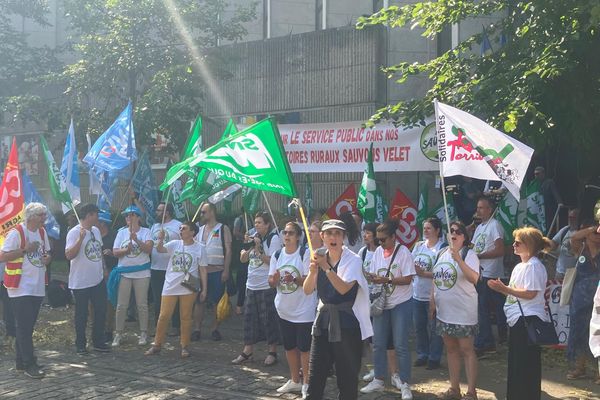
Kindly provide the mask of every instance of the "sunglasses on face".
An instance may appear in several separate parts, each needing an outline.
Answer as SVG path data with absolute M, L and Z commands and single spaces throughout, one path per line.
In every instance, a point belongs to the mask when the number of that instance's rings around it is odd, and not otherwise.
M 519 247 L 522 243 L 522 242 L 515 240 L 513 244 L 514 247 Z
M 458 229 L 452 229 L 450 230 L 451 234 L 462 235 L 463 235 L 463 232 Z
M 378 240 L 381 242 L 387 241 L 390 237 L 386 237 L 388 236 L 384 237 L 377 237 L 377 241 Z
M 285 230 L 282 233 L 285 235 L 287 235 L 293 236 L 297 233 L 294 231 L 289 231 Z

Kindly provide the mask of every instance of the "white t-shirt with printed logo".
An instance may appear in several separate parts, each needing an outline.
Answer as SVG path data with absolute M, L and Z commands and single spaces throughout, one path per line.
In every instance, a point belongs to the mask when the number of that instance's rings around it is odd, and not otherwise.
M 441 321 L 449 324 L 468 325 L 476 325 L 478 322 L 478 295 L 474 284 L 468 281 L 461 268 L 452 257 L 451 251 L 449 250 L 441 254 L 433 269 L 434 297 L 436 306 L 437 318 Z M 465 260 L 466 264 L 475 272 L 479 272 L 479 259 L 473 250 L 469 250 L 466 255 Z
M 392 263 L 389 276 L 393 278 L 400 277 L 414 276 L 416 273 L 414 266 L 414 261 L 411 252 L 405 246 L 401 245 Z M 406 285 L 387 285 L 388 295 L 386 302 L 385 309 L 391 309 L 398 305 L 412 299 L 412 285 L 408 284 Z M 384 250 L 380 245 L 375 251 L 370 266 L 370 273 L 385 276 L 387 272 L 393 252 L 388 257 L 384 257 Z
M 134 242 L 132 244 L 133 248 L 131 253 L 120 257 L 118 263 L 119 266 L 133 266 L 142 265 L 150 262 L 150 256 L 148 253 L 142 252 L 138 244 Z M 122 249 L 127 247 L 130 241 L 130 233 L 129 228 L 125 227 L 118 231 L 114 244 L 114 249 Z M 150 277 L 150 269 L 129 273 L 122 274 L 123 277 L 135 279 Z M 138 241 L 145 242 L 151 239 L 151 234 L 149 229 L 141 226 L 137 234 Z
M 494 248 L 494 242 L 498 239 L 504 239 L 504 231 L 501 225 L 496 219 L 492 218 L 488 222 L 479 224 L 476 229 L 473 236 L 473 248 L 476 254 L 480 254 L 488 251 Z M 486 278 L 501 278 L 505 276 L 504 271 L 503 256 L 491 259 L 484 259 L 480 260 L 480 265 L 482 269 L 482 275 Z
M 537 316 L 544 321 L 549 321 L 549 317 L 545 309 L 545 300 L 544 295 L 547 279 L 547 275 L 546 268 L 537 257 L 533 257 L 527 262 L 522 262 L 516 265 L 511 274 L 509 287 L 519 289 L 523 289 L 537 292 L 536 296 L 531 300 L 519 298 L 525 316 Z M 508 325 L 513 327 L 522 315 L 515 296 L 507 295 L 504 307 Z
M 154 243 L 151 255 L 151 269 L 156 270 L 161 270 L 165 271 L 167 269 L 167 265 L 169 261 L 169 255 L 166 253 L 160 253 L 156 251 L 156 247 L 158 244 L 158 235 L 162 228 L 165 232 L 164 245 L 173 240 L 179 240 L 180 238 L 179 229 L 182 223 L 177 220 L 173 219 L 163 224 L 159 223 L 154 224 L 151 228 L 151 237 Z
M 416 244 L 412 251 L 412 256 L 413 254 L 415 264 L 419 265 L 425 272 L 431 272 L 439 251 L 443 248 L 445 244 L 442 240 L 438 240 L 436 244 L 431 248 L 428 247 L 425 240 Z M 432 289 L 432 278 L 429 278 L 416 275 L 413 280 L 413 298 L 420 301 L 429 301 Z
M 91 230 L 86 230 L 86 232 L 79 251 L 75 257 L 70 262 L 70 268 L 68 282 L 69 289 L 84 289 L 98 285 L 103 280 L 102 241 L 101 233 L 97 227 L 93 226 Z M 66 249 L 72 248 L 78 242 L 82 228 L 80 224 L 70 230 L 66 237 Z
M 294 278 L 300 278 L 308 275 L 310 262 L 310 254 L 308 250 L 304 253 L 304 260 L 301 259 L 299 247 L 295 252 L 291 254 L 286 253 L 285 248 L 282 248 L 278 259 L 271 255 L 269 275 L 274 275 L 278 269 L 280 276 L 279 284 L 277 287 L 277 294 L 274 301 L 278 313 L 281 318 L 290 322 L 299 323 L 314 322 L 316 315 L 316 309 L 318 301 L 316 291 L 309 295 L 304 294 L 303 287 L 294 282 Z
M 199 277 L 199 267 L 206 268 L 207 264 L 206 255 L 203 245 L 196 242 L 192 245 L 184 245 L 182 240 L 173 240 L 163 246 L 169 251 L 166 253 L 169 259 L 165 276 L 165 280 L 162 293 L 163 296 L 188 295 L 194 293 L 180 284 L 184 278 L 186 269 L 193 276 Z
M 38 230 L 34 232 L 28 230 L 25 224 L 22 224 L 26 242 L 28 243 L 37 242 L 41 244 L 35 252 L 27 253 L 23 258 L 22 273 L 18 288 L 15 289 L 7 288 L 8 297 L 35 296 L 41 297 L 45 296 L 45 286 L 46 268 L 41 261 L 42 251 L 50 251 L 50 244 L 46 233 L 43 242 Z M 21 247 L 21 241 L 19 232 L 13 228 L 8 234 L 2 246 L 2 251 L 7 252 L 16 250 Z
M 254 248 L 250 251 L 249 258 L 248 273 L 246 287 L 251 290 L 264 290 L 269 289 L 268 278 L 270 265 L 263 263 L 261 258 L 256 254 Z M 282 248 L 282 244 L 279 235 L 273 235 L 270 241 L 269 247 L 266 240 L 262 242 L 264 254 L 268 256 L 271 256 L 278 250 Z

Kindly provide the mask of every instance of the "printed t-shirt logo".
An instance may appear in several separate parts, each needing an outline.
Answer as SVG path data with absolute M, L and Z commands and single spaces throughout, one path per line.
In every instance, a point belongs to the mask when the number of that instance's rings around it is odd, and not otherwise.
M 41 250 L 41 246 L 39 246 L 35 251 L 28 253 L 26 253 L 28 261 L 35 267 L 39 268 L 43 268 L 44 267 L 41 261 L 41 257 L 42 255 Z
M 140 255 L 141 254 L 141 250 L 139 246 L 136 242 L 132 242 L 131 245 L 132 245 L 132 249 L 131 253 L 127 254 L 126 257 L 130 258 L 134 258 Z M 121 248 L 127 248 L 131 240 L 127 239 L 121 244 Z
M 102 251 L 100 242 L 92 238 L 86 242 L 86 244 L 84 249 L 84 253 L 87 259 L 93 262 L 100 261 L 102 256 Z
M 298 290 L 299 286 L 294 280 L 302 275 L 294 265 L 285 265 L 277 269 L 280 273 L 279 286 L 280 292 L 284 294 L 289 294 L 293 293 Z
M 444 291 L 452 289 L 455 285 L 457 281 L 458 276 L 457 271 L 455 265 L 449 262 L 438 262 L 433 269 L 433 281 L 438 289 Z
M 485 233 L 481 233 L 476 239 L 474 247 L 476 254 L 479 254 L 483 252 L 485 248 L 486 239 L 487 235 Z
M 253 251 L 252 251 L 249 258 L 249 268 L 253 269 L 261 267 L 263 264 L 263 263 L 260 257 Z
M 433 261 L 431 256 L 427 254 L 421 253 L 420 253 L 416 255 L 415 260 L 415 264 L 417 264 L 422 270 L 430 272 L 432 269 L 433 265 Z
M 159 228 L 152 231 L 152 238 L 155 248 L 158 244 L 159 239 L 158 235 L 160 233 L 161 229 L 161 228 Z M 165 228 L 162 229 L 165 233 L 164 242 L 162 243 L 168 243 L 170 240 L 170 233 L 168 229 L 163 229 Z
M 517 303 L 517 298 L 514 296 L 510 294 L 506 296 L 506 304 L 508 305 L 512 305 L 516 303 Z M 516 285 L 513 283 L 515 282 L 510 282 L 509 285 L 510 288 L 516 288 Z
M 172 271 L 175 272 L 183 272 L 188 271 L 192 268 L 193 258 L 191 254 L 179 251 L 175 251 L 171 259 Z
M 384 287 L 385 289 L 387 294 L 390 295 L 395 291 L 396 285 L 385 285 Z M 395 270 L 399 268 L 399 264 L 392 264 L 389 275 L 392 279 L 396 276 L 394 273 Z M 384 268 L 380 268 L 377 272 L 377 275 L 382 276 L 386 276 L 387 268 L 388 267 Z

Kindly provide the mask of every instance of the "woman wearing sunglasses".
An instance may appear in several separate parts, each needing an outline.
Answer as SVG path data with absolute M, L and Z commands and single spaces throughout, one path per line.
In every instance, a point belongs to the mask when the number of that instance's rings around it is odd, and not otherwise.
M 539 346 L 529 344 L 525 320 L 529 321 L 536 318 L 549 322 L 549 317 L 545 310 L 544 292 L 546 287 L 547 277 L 546 268 L 537 257 L 541 250 L 552 248 L 552 241 L 544 236 L 537 228 L 525 227 L 513 231 L 514 240 L 513 247 L 514 253 L 521 258 L 521 262 L 513 269 L 508 287 L 500 279 L 488 280 L 488 287 L 506 296 L 504 309 L 509 327 L 508 353 L 507 400 L 536 400 L 541 398 L 541 351 Z
M 283 232 L 284 248 L 276 252 L 270 260 L 269 281 L 270 286 L 277 288 L 277 294 L 275 298 L 275 306 L 279 315 L 279 324 L 291 377 L 284 385 L 277 389 L 278 393 L 301 392 L 303 397 L 307 395 L 309 375 L 309 360 L 312 324 L 316 316 L 317 298 L 314 292 L 308 295 L 303 292 L 302 285 L 309 271 L 310 255 L 306 248 L 299 246 L 302 233 L 300 226 L 294 222 L 290 222 L 285 225 Z M 303 382 L 300 381 L 300 367 L 303 372 Z
M 154 343 L 144 355 L 150 355 L 159 353 L 165 340 L 168 327 L 175 308 L 179 301 L 181 357 L 186 358 L 191 356 L 187 347 L 190 343 L 192 327 L 192 313 L 197 293 L 181 284 L 188 273 L 201 280 L 200 301 L 205 301 L 207 293 L 207 258 L 203 245 L 193 239 L 199 231 L 195 223 L 188 221 L 180 225 L 179 230 L 181 240 L 173 240 L 165 243 L 165 230 L 158 231 L 158 243 L 155 250 L 161 253 L 168 253 L 169 258 L 162 292 L 160 313 L 158 318 Z
M 479 278 L 479 260 L 475 252 L 469 249 L 470 239 L 465 226 L 461 221 L 455 221 L 450 226 L 450 246 L 440 254 L 433 268 L 433 278 L 434 288 L 430 302 L 430 318 L 436 317 L 436 334 L 441 335 L 446 349 L 450 383 L 451 387 L 441 397 L 446 400 L 477 400 L 476 385 L 478 370 L 478 363 L 474 348 L 474 338 L 477 333 L 478 313 L 478 297 L 475 285 Z M 462 397 L 460 388 L 461 354 L 464 359 L 468 388 L 467 393 Z

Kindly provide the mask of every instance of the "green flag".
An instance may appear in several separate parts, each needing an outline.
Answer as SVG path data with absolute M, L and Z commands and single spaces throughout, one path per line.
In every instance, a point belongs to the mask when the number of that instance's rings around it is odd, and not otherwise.
M 184 147 L 184 152 L 181 158 L 183 160 L 187 159 L 191 157 L 199 154 L 202 150 L 202 120 L 199 114 L 196 119 L 192 128 L 191 133 L 188 138 Z
M 246 186 L 265 191 L 275 192 L 285 196 L 297 197 L 295 185 L 277 126 L 273 118 L 267 118 L 234 135 L 222 140 L 197 156 L 182 162 L 184 167 L 172 174 L 169 170 L 161 187 L 168 186 L 184 173 L 198 167 L 207 169 L 220 178 Z
M 442 222 L 444 231 L 447 225 L 446 217 L 443 200 L 437 205 L 429 215 L 430 216 L 435 216 L 439 218 Z M 454 197 L 452 193 L 447 193 L 446 197 L 448 209 L 448 215 L 451 223 L 457 219 L 455 206 L 454 203 Z
M 244 209 L 246 213 L 252 216 L 257 212 L 258 208 L 258 204 L 260 195 L 260 191 L 244 186 L 242 189 L 242 200 Z
M 425 184 L 421 189 L 419 195 L 417 215 L 416 219 L 417 227 L 418 231 L 422 233 L 423 223 L 428 216 L 428 188 Z
M 48 168 L 48 176 L 51 192 L 55 200 L 72 208 L 72 200 L 67 188 L 67 182 L 54 160 L 53 156 L 44 137 L 40 134 L 40 141 L 45 160 Z
M 368 155 L 367 164 L 360 187 L 357 200 L 357 208 L 363 217 L 364 223 L 379 222 L 383 222 L 388 213 L 389 208 L 378 187 L 376 182 L 373 164 L 373 142 L 371 144 Z
M 537 228 L 544 233 L 546 229 L 545 208 L 543 196 L 540 192 L 540 182 L 535 178 L 527 187 L 525 192 L 526 200 L 526 212 L 524 221 L 524 225 L 532 226 Z
M 504 196 L 502 200 L 498 205 L 495 218 L 499 221 L 503 228 L 504 232 L 504 240 L 505 244 L 510 244 L 513 240 L 512 233 L 518 226 L 518 212 L 519 204 L 516 198 L 508 191 Z
M 306 174 L 306 180 L 304 204 L 306 211 L 307 215 L 311 215 L 313 207 L 313 195 L 311 178 L 310 174 Z

